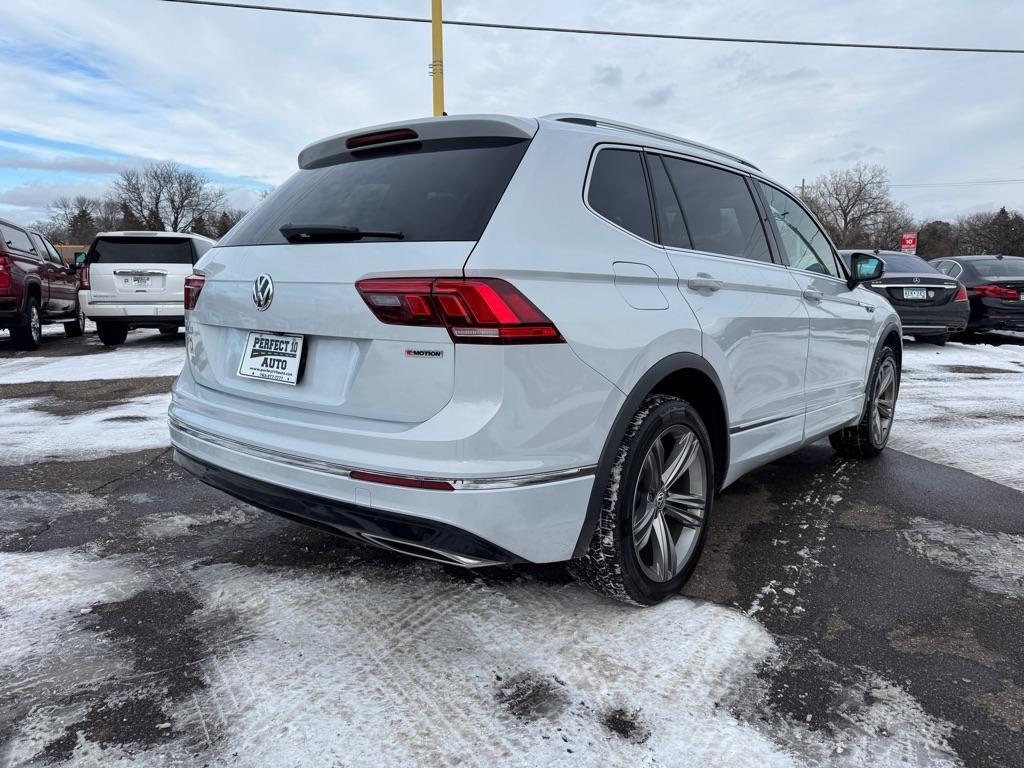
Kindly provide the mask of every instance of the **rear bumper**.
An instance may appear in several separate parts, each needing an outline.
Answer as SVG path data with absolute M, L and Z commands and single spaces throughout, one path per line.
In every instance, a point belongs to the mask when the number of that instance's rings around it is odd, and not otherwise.
M 114 299 L 93 298 L 91 291 L 81 291 L 79 295 L 81 307 L 88 318 L 93 320 L 125 322 L 138 327 L 169 325 L 173 324 L 184 325 L 184 307 L 181 301 L 143 303 L 144 302 L 127 302 Z
M 902 307 L 896 308 L 901 321 L 903 332 L 907 334 L 923 335 L 952 333 L 964 330 L 968 326 L 969 308 L 965 302 L 961 302 L 959 307 L 949 306 L 925 309 L 909 309 Z
M 169 431 L 178 462 L 205 482 L 257 506 L 298 521 L 331 530 L 414 555 L 472 567 L 503 562 L 556 562 L 570 559 L 583 524 L 594 479 L 593 466 L 542 474 L 469 479 L 462 484 L 451 475 L 420 479 L 444 479 L 456 485 L 453 491 L 428 490 L 367 482 L 350 478 L 352 468 L 246 444 L 194 428 L 181 420 L 172 407 Z
M 380 510 L 300 492 L 235 473 L 194 458 L 179 450 L 175 450 L 174 459 L 177 464 L 204 482 L 243 501 L 290 520 L 351 537 L 362 542 L 384 547 L 415 556 L 468 567 L 520 562 L 521 558 L 471 533 L 444 523 Z
M 984 331 L 1001 330 L 1024 331 L 1024 311 L 1015 311 L 1002 312 L 986 309 L 983 315 L 972 317 L 969 326 L 970 330 Z

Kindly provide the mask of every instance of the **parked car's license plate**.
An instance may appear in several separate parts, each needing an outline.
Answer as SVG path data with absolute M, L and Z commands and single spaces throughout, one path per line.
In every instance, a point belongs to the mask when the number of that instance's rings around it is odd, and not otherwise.
M 927 290 L 924 288 L 918 288 L 915 287 L 911 288 L 903 288 L 903 299 L 927 299 Z
M 124 277 L 123 279 L 125 287 L 136 289 L 149 288 L 151 284 L 151 278 L 148 276 L 132 276 L 130 277 Z
M 293 385 L 297 384 L 300 375 L 304 340 L 302 335 L 255 332 L 249 332 L 238 372 L 240 376 Z

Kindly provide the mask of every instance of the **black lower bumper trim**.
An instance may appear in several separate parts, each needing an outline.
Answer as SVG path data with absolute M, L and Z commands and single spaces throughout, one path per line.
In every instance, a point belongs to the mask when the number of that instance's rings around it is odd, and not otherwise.
M 169 316 L 147 315 L 135 316 L 119 315 L 117 316 L 103 316 L 89 317 L 93 322 L 114 325 L 128 325 L 134 328 L 147 328 L 180 327 L 184 326 L 184 316 Z
M 211 465 L 175 449 L 174 461 L 202 481 L 243 501 L 290 520 L 334 533 L 351 537 L 363 542 L 397 550 L 411 555 L 467 566 L 487 564 L 524 562 L 520 558 L 488 541 L 457 527 L 434 521 L 356 505 L 300 492 L 254 479 Z M 459 562 L 458 558 L 465 558 L 467 562 Z M 445 553 L 458 557 L 444 557 Z

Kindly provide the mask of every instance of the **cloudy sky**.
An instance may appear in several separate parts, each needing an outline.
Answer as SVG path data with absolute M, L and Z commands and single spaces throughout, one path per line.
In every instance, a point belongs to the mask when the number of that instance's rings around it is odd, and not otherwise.
M 100 193 L 118 170 L 154 159 L 173 159 L 204 171 L 227 190 L 238 207 L 249 207 L 265 187 L 278 184 L 293 171 L 298 150 L 316 138 L 357 127 L 430 114 L 429 26 L 183 6 L 150 0 L 1 0 L 0 5 L 0 214 L 26 223 L 42 217 L 55 196 Z M 860 160 L 886 165 L 894 185 L 1024 178 L 1024 56 L 891 52 L 620 39 L 447 27 L 445 63 L 448 113 L 495 112 L 529 115 L 571 111 L 606 116 L 677 133 L 744 155 L 788 186 Z M 931 0 L 856 0 L 812 4 L 795 0 L 565 0 L 445 1 L 446 16 L 463 19 L 715 35 L 1017 48 L 1024 38 L 1024 3 L 989 0 L 936 3 Z M 1015 184 L 893 188 L 918 217 L 948 217 L 1001 205 L 1024 210 L 1024 182 Z M 261 0 L 267 4 L 406 15 L 429 15 L 429 0 Z

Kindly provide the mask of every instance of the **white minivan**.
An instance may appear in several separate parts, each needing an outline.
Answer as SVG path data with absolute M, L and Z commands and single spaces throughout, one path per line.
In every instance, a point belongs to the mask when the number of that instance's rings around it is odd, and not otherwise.
M 158 328 L 162 333 L 175 334 L 184 324 L 184 279 L 193 272 L 194 263 L 214 245 L 214 240 L 196 234 L 155 231 L 99 232 L 86 254 L 81 271 L 79 300 L 85 315 L 96 323 L 98 335 L 105 345 L 123 344 L 129 330 L 136 328 Z
M 706 537 L 715 493 L 751 470 L 826 436 L 846 458 L 873 457 L 885 447 L 893 420 L 902 356 L 900 320 L 886 299 L 860 285 L 881 276 L 885 264 L 876 254 L 854 254 L 848 270 L 823 229 L 797 197 L 744 159 L 677 137 L 586 116 L 560 115 L 537 119 L 486 115 L 434 118 L 355 131 L 322 140 L 300 152 L 299 170 L 201 259 L 186 283 L 187 362 L 174 386 L 169 418 L 176 461 L 205 482 L 279 515 L 412 555 L 469 567 L 500 563 L 569 561 L 572 573 L 608 595 L 645 605 L 676 594 L 695 566 Z

